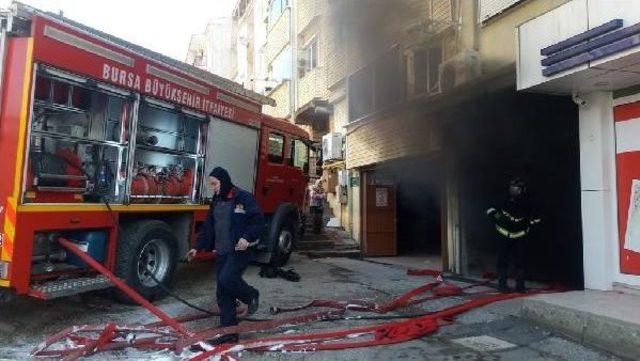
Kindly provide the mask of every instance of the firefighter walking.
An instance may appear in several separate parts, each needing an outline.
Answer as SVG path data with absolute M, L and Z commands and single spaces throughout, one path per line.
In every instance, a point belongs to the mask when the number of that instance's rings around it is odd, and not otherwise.
M 209 175 L 209 184 L 214 194 L 208 216 L 198 237 L 197 248 L 189 251 L 188 256 L 190 261 L 201 250 L 216 250 L 217 280 L 216 290 L 217 302 L 220 309 L 220 323 L 222 327 L 234 326 L 238 324 L 236 313 L 237 299 L 248 306 L 248 314 L 256 313 L 259 301 L 259 294 L 258 290 L 250 286 L 241 277 L 251 261 L 251 246 L 257 241 L 261 234 L 263 225 L 263 218 L 262 213 L 253 195 L 234 186 L 227 171 L 223 168 L 215 167 Z M 213 343 L 234 343 L 238 341 L 238 334 L 231 334 L 216 339 Z
M 498 239 L 498 247 L 497 268 L 499 276 L 499 291 L 504 292 L 511 292 L 507 281 L 510 262 L 515 264 L 516 275 L 516 292 L 526 293 L 525 280 L 527 242 L 532 226 L 540 222 L 540 219 L 533 217 L 527 195 L 525 182 L 520 178 L 516 177 L 509 182 L 508 197 L 500 206 L 489 208 L 486 212 L 493 222 Z

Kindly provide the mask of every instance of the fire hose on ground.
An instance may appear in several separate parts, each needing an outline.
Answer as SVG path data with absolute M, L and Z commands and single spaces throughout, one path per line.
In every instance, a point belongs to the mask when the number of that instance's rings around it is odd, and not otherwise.
M 366 300 L 337 301 L 333 300 L 314 300 L 303 306 L 290 308 L 272 307 L 271 314 L 279 314 L 315 308 L 329 309 L 296 316 L 255 321 L 234 326 L 211 328 L 195 331 L 186 328 L 184 324 L 218 315 L 217 309 L 193 315 L 172 318 L 141 296 L 134 290 L 70 241 L 60 237 L 59 242 L 63 247 L 79 257 L 91 267 L 109 279 L 111 283 L 158 318 L 158 322 L 141 325 L 116 325 L 113 321 L 103 325 L 87 325 L 68 328 L 50 337 L 32 351 L 32 355 L 38 357 L 53 357 L 65 360 L 71 360 L 101 352 L 119 350 L 131 347 L 141 350 L 169 350 L 193 360 L 221 359 L 226 360 L 237 359 L 234 355 L 241 351 L 270 352 L 311 352 L 388 345 L 409 341 L 436 332 L 440 326 L 450 324 L 455 316 L 487 304 L 534 294 L 559 291 L 551 288 L 531 290 L 528 294 L 503 294 L 492 291 L 468 292 L 472 288 L 486 285 L 489 280 L 462 287 L 446 283 L 439 272 L 430 270 L 408 270 L 409 275 L 435 276 L 436 281 L 425 284 L 389 301 L 380 304 Z M 282 328 L 331 321 L 400 319 L 394 321 L 348 329 L 290 335 L 284 334 L 261 338 L 243 339 L 237 344 L 211 345 L 209 341 L 231 334 L 252 334 L 269 331 L 276 332 Z M 466 301 L 438 311 L 404 315 L 384 315 L 437 298 L 468 296 Z M 375 316 L 346 316 L 347 311 L 374 313 Z M 199 345 L 205 351 L 197 353 L 183 352 L 193 345 Z M 246 315 L 246 308 L 239 307 L 237 311 L 241 317 Z

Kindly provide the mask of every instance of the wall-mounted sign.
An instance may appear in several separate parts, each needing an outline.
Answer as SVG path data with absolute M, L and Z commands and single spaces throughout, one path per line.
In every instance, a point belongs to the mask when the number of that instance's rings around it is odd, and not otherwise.
M 627 274 L 640 275 L 640 166 L 640 136 L 640 102 L 620 105 L 614 108 L 614 116 L 616 132 L 616 156 L 619 239 L 620 271 Z
M 545 58 L 541 60 L 543 76 L 548 77 L 593 61 L 618 53 L 636 46 L 640 45 L 640 23 L 624 28 L 622 19 L 615 19 L 542 49 L 540 52 Z
M 376 207 L 388 207 L 389 204 L 388 199 L 388 188 L 384 188 L 380 187 L 381 188 L 376 188 Z

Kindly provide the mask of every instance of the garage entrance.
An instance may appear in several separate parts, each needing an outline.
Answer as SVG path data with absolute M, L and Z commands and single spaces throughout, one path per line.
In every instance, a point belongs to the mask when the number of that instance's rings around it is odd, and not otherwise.
M 530 94 L 520 94 L 506 90 L 485 96 L 460 106 L 464 113 L 458 111 L 453 121 L 448 124 L 448 143 L 455 158 L 456 176 L 458 180 L 460 220 L 461 225 L 460 264 L 462 273 L 474 275 L 495 270 L 498 239 L 493 224 L 485 214 L 487 208 L 497 206 L 506 199 L 509 180 L 516 175 L 524 178 L 527 183 L 529 199 L 534 213 L 543 220 L 534 230 L 527 242 L 527 279 L 547 282 L 559 282 L 578 288 L 583 284 L 579 157 L 578 118 L 577 108 L 569 98 Z

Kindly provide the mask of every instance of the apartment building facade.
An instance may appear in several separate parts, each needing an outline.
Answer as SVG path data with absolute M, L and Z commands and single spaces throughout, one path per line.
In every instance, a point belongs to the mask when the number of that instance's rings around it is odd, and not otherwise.
M 432 264 L 457 273 L 478 274 L 495 268 L 496 241 L 494 232 L 483 211 L 504 200 L 508 181 L 515 176 L 526 178 L 533 207 L 547 221 L 532 234 L 529 261 L 531 278 L 582 286 L 582 236 L 580 224 L 577 113 L 568 98 L 517 93 L 515 85 L 517 44 L 514 30 L 518 25 L 562 4 L 567 1 L 483 1 L 429 0 L 396 2 L 350 1 L 344 13 L 348 14 L 344 67 L 347 71 L 344 78 L 347 108 L 345 165 L 349 174 L 347 182 L 353 236 L 360 241 L 364 255 L 422 255 Z
M 271 83 L 267 77 L 267 67 L 265 63 L 264 48 L 266 40 L 267 30 L 264 21 L 268 2 L 265 0 L 242 0 L 237 2 L 232 13 L 232 30 L 231 35 L 234 61 L 234 65 L 232 79 L 237 82 L 244 85 L 248 89 L 264 94 L 270 89 Z
M 207 23 L 203 33 L 192 35 L 189 44 L 186 57 L 185 62 L 228 79 L 232 79 L 234 74 L 235 60 L 233 53 L 232 38 L 231 34 L 232 30 L 232 19 L 229 17 L 221 17 L 212 20 Z
M 332 225 L 343 227 L 359 243 L 364 255 L 421 255 L 435 267 L 463 274 L 477 274 L 494 268 L 497 243 L 490 222 L 483 216 L 485 209 L 502 201 L 509 178 L 518 176 L 526 179 L 534 208 L 545 220 L 532 236 L 529 260 L 531 279 L 560 281 L 580 287 L 583 280 L 579 156 L 577 112 L 569 98 L 516 92 L 517 26 L 567 2 L 569 0 L 410 0 L 398 2 L 379 0 L 263 0 L 264 44 L 253 47 L 262 50 L 266 86 L 263 92 L 276 100 L 277 107 L 266 107 L 264 111 L 307 128 L 319 148 L 324 148 L 323 162 L 318 161 L 329 197 Z
M 579 115 L 580 177 L 581 220 L 584 237 L 582 255 L 586 288 L 602 290 L 640 286 L 640 248 L 638 207 L 640 198 L 638 193 L 640 173 L 638 167 L 640 100 L 638 64 L 640 60 L 640 3 L 630 0 L 573 0 L 518 25 L 518 89 L 523 92 L 554 94 L 573 99 L 575 108 Z

